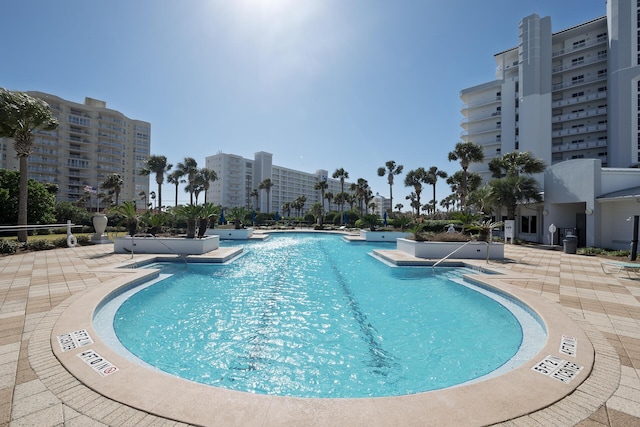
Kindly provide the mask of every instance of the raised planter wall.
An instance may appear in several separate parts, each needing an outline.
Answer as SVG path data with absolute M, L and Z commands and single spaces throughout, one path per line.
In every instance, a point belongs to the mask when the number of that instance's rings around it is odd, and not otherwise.
M 236 229 L 214 228 L 216 229 L 208 229 L 205 233 L 206 236 L 210 236 L 215 235 L 220 236 L 220 239 L 227 240 L 245 240 L 250 238 L 253 234 L 254 228 Z
M 400 238 L 405 238 L 409 237 L 412 233 L 397 231 L 380 231 L 360 230 L 360 237 L 368 241 L 374 241 L 378 242 L 385 241 L 389 241 L 393 242 Z
M 464 245 L 465 242 L 419 242 L 403 238 L 397 239 L 397 250 L 418 258 L 431 259 L 442 259 L 457 249 Z M 492 242 L 488 244 L 484 242 L 478 242 L 472 241 L 452 255 L 447 259 L 487 259 L 487 250 L 489 250 L 489 259 L 504 259 L 504 244 Z
M 127 236 L 116 238 L 114 242 L 114 253 L 129 253 L 162 254 L 175 254 L 198 255 L 204 254 L 219 248 L 219 236 L 208 236 L 204 238 L 195 238 L 191 239 L 176 237 L 178 238 L 156 237 L 136 237 Z

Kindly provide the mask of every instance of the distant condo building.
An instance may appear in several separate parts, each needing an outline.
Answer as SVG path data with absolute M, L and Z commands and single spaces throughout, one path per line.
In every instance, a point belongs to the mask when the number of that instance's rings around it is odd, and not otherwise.
M 60 126 L 54 131 L 41 131 L 37 133 L 32 154 L 28 161 L 28 177 L 40 182 L 57 184 L 59 188 L 56 200 L 75 202 L 83 196 L 87 187 L 98 188 L 109 174 L 118 173 L 122 177 L 124 184 L 119 195 L 119 201 L 140 199 L 140 191 L 149 194 L 149 176 L 139 176 L 138 172 L 150 153 L 150 123 L 138 120 L 129 119 L 120 112 L 106 108 L 106 102 L 86 97 L 84 104 L 75 103 L 50 94 L 38 92 L 25 92 L 30 96 L 47 101 Z M 0 168 L 18 170 L 19 164 L 12 139 L 2 138 L 0 142 Z
M 385 212 L 390 213 L 392 212 L 391 200 L 390 199 L 380 195 L 378 192 L 374 197 L 372 203 L 376 206 L 373 212 L 383 218 Z
M 306 213 L 315 202 L 322 203 L 321 191 L 314 188 L 319 181 L 326 181 L 328 185 L 325 194 L 331 192 L 334 196 L 342 191 L 339 179 L 333 179 L 327 170 L 320 169 L 313 173 L 309 173 L 273 165 L 271 153 L 261 152 L 254 153 L 254 159 L 249 159 L 233 154 L 219 153 L 215 155 L 206 157 L 206 167 L 215 171 L 219 178 L 211 184 L 206 199 L 225 208 L 243 207 L 261 212 L 279 212 L 282 216 L 282 204 L 290 202 L 301 196 L 305 196 L 306 200 L 302 213 Z M 269 193 L 269 206 L 267 206 L 267 194 L 265 190 L 259 190 L 259 184 L 266 179 L 270 179 L 273 185 Z M 332 201 L 325 199 L 324 204 L 326 211 L 335 210 L 340 208 Z M 345 181 L 344 186 L 345 192 L 349 192 L 350 182 Z M 255 197 L 251 195 L 254 189 L 258 191 L 257 203 Z M 298 215 L 293 208 L 290 215 Z M 346 203 L 345 210 L 350 207 Z
M 485 156 L 484 164 L 471 164 L 470 170 L 480 173 L 485 180 L 490 177 L 487 165 L 491 159 L 514 150 L 529 151 L 550 165 L 571 159 L 600 159 L 603 166 L 625 168 L 638 165 L 640 161 L 640 19 L 639 2 L 628 0 L 607 0 L 606 15 L 558 32 L 552 32 L 550 17 L 541 18 L 536 14 L 523 18 L 519 25 L 518 46 L 496 54 L 496 80 L 462 90 L 460 96 L 463 102 L 462 140 L 471 141 L 483 147 Z

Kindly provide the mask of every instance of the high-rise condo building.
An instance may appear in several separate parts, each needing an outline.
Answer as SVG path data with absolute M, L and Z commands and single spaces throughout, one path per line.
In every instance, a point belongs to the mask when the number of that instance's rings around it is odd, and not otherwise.
M 324 194 L 332 193 L 334 196 L 342 191 L 342 186 L 339 179 L 332 179 L 327 170 L 320 169 L 313 173 L 309 173 L 273 165 L 271 153 L 263 152 L 256 152 L 253 159 L 247 159 L 238 155 L 221 153 L 206 157 L 206 167 L 215 171 L 219 178 L 211 184 L 206 200 L 226 208 L 243 207 L 261 212 L 281 212 L 283 203 L 290 203 L 300 196 L 304 196 L 306 200 L 301 214 L 306 213 L 315 202 L 323 203 L 321 191 L 314 188 L 318 182 L 325 181 L 328 186 Z M 270 179 L 272 184 L 268 198 L 266 190 L 260 190 L 258 185 L 266 179 Z M 340 209 L 333 201 L 325 199 L 324 206 L 326 211 Z M 350 182 L 344 182 L 344 192 L 349 192 Z M 293 208 L 290 214 L 297 215 Z M 257 197 L 253 195 L 255 189 L 257 193 Z M 347 202 L 345 209 L 350 208 Z
M 496 54 L 496 80 L 462 90 L 460 94 L 463 103 L 462 139 L 481 145 L 484 149 L 485 159 L 484 164 L 472 164 L 469 169 L 482 175 L 485 180 L 490 177 L 487 164 L 491 159 L 514 150 L 529 151 L 550 165 L 571 159 L 600 159 L 603 166 L 621 168 L 636 166 L 640 161 L 640 2 L 635 0 L 608 0 L 605 16 L 556 32 L 552 32 L 550 17 L 528 16 L 520 21 L 517 46 Z
M 119 200 L 140 200 L 140 193 L 149 194 L 149 176 L 139 176 L 139 171 L 150 154 L 150 138 L 151 126 L 148 122 L 126 118 L 121 112 L 106 108 L 106 102 L 86 97 L 84 104 L 75 103 L 50 94 L 38 92 L 25 92 L 30 96 L 47 101 L 60 126 L 54 131 L 41 131 L 36 134 L 33 150 L 28 162 L 28 178 L 45 183 L 54 183 L 58 185 L 57 201 L 67 201 L 74 202 L 86 195 L 85 187 L 98 188 L 109 174 L 118 173 L 124 181 L 119 196 Z M 0 168 L 18 170 L 19 164 L 13 145 L 13 139 L 0 139 Z M 95 207 L 94 202 L 87 201 L 87 206 Z M 144 203 L 139 202 L 139 208 Z

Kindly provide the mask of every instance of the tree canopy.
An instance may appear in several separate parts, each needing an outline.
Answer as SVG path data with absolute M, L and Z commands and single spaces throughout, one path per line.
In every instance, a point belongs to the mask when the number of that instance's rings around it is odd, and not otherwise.
M 27 213 L 31 224 L 50 224 L 56 222 L 55 211 L 55 190 L 44 184 L 38 183 L 36 180 L 28 179 L 28 197 L 29 201 Z M 20 176 L 19 172 L 4 169 L 0 169 L 0 224 L 7 225 L 17 225 L 18 215 L 19 184 Z

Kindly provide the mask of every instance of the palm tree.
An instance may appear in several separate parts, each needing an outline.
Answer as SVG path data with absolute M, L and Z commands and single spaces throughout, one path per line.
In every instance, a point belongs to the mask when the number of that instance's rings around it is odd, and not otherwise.
M 378 176 L 383 177 L 388 170 L 387 179 L 389 184 L 390 190 L 390 206 L 393 206 L 393 196 L 392 189 L 394 181 L 394 176 L 402 173 L 403 169 L 403 165 L 396 165 L 395 161 L 391 160 L 385 163 L 386 169 L 383 167 L 379 167 L 377 171 Z
M 147 202 L 147 193 L 144 191 L 140 191 L 138 195 L 139 195 L 141 200 L 143 201 L 144 205 L 143 205 L 145 210 L 149 208 L 149 206 Z
M 270 178 L 266 178 L 261 182 L 259 183 L 258 188 L 260 190 L 264 189 L 266 191 L 267 199 L 267 213 L 271 212 L 270 199 L 270 193 L 271 189 L 274 185 L 271 180 Z
M 162 185 L 164 182 L 164 174 L 170 170 L 173 165 L 168 163 L 165 155 L 150 155 L 144 163 L 144 166 L 140 169 L 139 174 L 143 176 L 147 176 L 154 172 L 158 190 L 157 188 L 158 210 L 162 211 Z
M 423 187 L 422 185 L 428 183 L 428 176 L 427 171 L 422 167 L 417 168 L 417 169 L 409 171 L 405 177 L 404 183 L 406 187 L 413 187 L 415 195 L 415 200 L 412 200 L 412 206 L 415 206 L 416 212 L 416 216 L 419 217 L 420 215 L 420 208 L 421 204 L 420 200 Z
M 122 218 L 118 225 L 124 225 L 127 227 L 130 236 L 134 236 L 136 234 L 138 225 L 139 218 L 137 213 L 135 201 L 124 201 L 122 205 L 117 205 L 112 208 L 111 212 L 115 213 L 121 216 Z
M 419 210 L 420 203 L 417 198 L 417 196 L 415 192 L 411 192 L 410 194 L 405 197 L 405 199 L 410 201 L 410 206 L 415 216 L 417 209 Z
M 35 137 L 34 132 L 41 130 L 47 131 L 57 129 L 58 121 L 53 116 L 47 103 L 21 92 L 12 92 L 0 87 L 0 137 L 14 138 L 14 148 L 19 159 L 19 190 L 18 213 L 18 226 L 24 226 L 28 225 L 28 157 L 32 154 Z M 18 231 L 17 235 L 20 242 L 27 242 L 27 229 Z
M 331 201 L 333 200 L 334 196 L 335 195 L 331 192 L 326 192 L 325 190 L 324 199 L 326 199 L 328 203 L 327 211 L 331 211 Z
M 246 217 L 248 213 L 244 207 L 232 207 L 229 211 L 227 216 L 228 220 L 234 222 L 234 229 L 241 229 L 242 227 L 241 223 Z
M 484 154 L 482 146 L 472 143 L 474 142 L 461 142 L 457 143 L 453 151 L 448 154 L 449 161 L 455 161 L 459 160 L 462 168 L 462 176 L 461 187 L 459 191 L 461 200 L 462 210 L 466 209 L 466 196 L 468 193 L 468 174 L 467 170 L 470 163 L 482 162 L 484 159 Z
M 302 195 L 296 198 L 292 203 L 292 207 L 297 210 L 297 216 L 300 217 L 307 199 L 306 200 L 306 196 Z
M 201 206 L 191 204 L 189 205 L 181 205 L 175 208 L 174 211 L 177 216 L 185 218 L 187 225 L 187 231 L 186 238 L 195 238 L 196 230 L 196 223 L 200 216 L 202 208 Z
M 289 217 L 291 213 L 291 202 L 286 202 L 282 204 L 281 209 L 283 213 L 283 216 Z
M 396 208 L 399 213 L 400 213 L 402 209 L 404 206 L 403 204 L 399 203 L 395 205 L 395 210 Z
M 476 173 L 464 173 L 464 171 L 457 171 L 446 179 L 447 184 L 449 184 L 451 190 L 456 196 L 458 201 L 458 205 L 461 210 L 466 210 L 466 205 L 462 205 L 462 200 L 463 188 L 466 188 L 467 194 L 479 188 L 482 183 L 482 177 Z M 464 181 L 465 186 L 462 185 Z
M 259 191 L 256 189 L 252 189 L 249 195 L 250 198 L 253 197 L 255 198 L 255 208 L 258 209 L 258 203 Z
M 334 195 L 333 200 L 334 204 L 335 204 L 342 207 L 342 212 L 343 210 L 344 205 L 348 200 L 348 193 L 342 192 L 341 192 Z M 341 223 L 342 223 L 344 216 L 344 214 L 342 214 Z
M 207 194 L 209 187 L 210 189 L 210 184 L 218 179 L 218 177 L 215 171 L 205 167 L 200 169 L 198 173 L 197 178 L 198 183 L 202 186 L 204 193 L 204 204 L 208 203 L 207 202 Z
M 324 207 L 325 193 L 328 188 L 328 183 L 324 180 L 320 180 L 314 185 L 314 189 L 320 191 L 321 193 L 321 200 L 323 211 Z
M 102 183 L 101 188 L 108 191 L 111 194 L 115 194 L 115 206 L 119 206 L 119 196 L 121 189 L 124 184 L 122 177 L 117 173 L 112 173 L 106 177 L 105 181 Z
M 439 178 L 446 179 L 449 175 L 444 171 L 438 170 L 437 166 L 431 166 L 427 172 L 428 180 L 427 178 L 427 183 L 433 185 L 433 190 L 432 211 L 435 215 L 437 202 L 436 197 L 436 183 Z
M 175 202 L 174 207 L 178 207 L 178 192 L 179 184 L 184 182 L 185 181 L 181 179 L 183 175 L 181 170 L 174 170 L 174 171 L 167 175 L 167 182 L 168 182 L 175 185 Z
M 197 161 L 193 158 L 189 157 L 185 157 L 184 161 L 177 164 L 177 169 L 181 171 L 181 176 L 186 176 L 188 185 L 187 188 L 190 195 L 190 204 L 193 204 L 193 194 L 195 187 L 194 183 L 198 170 Z
M 199 217 L 198 236 L 200 239 L 205 235 L 206 231 L 209 227 L 210 224 L 214 224 L 217 220 L 220 210 L 218 206 L 211 203 L 205 203 L 200 207 Z
M 367 180 L 362 178 L 358 178 L 357 182 L 351 184 L 350 189 L 353 193 L 355 197 L 358 202 L 358 206 L 361 217 L 364 213 L 363 210 L 365 210 L 369 201 L 373 196 Z M 364 207 L 362 206 L 364 202 Z
M 545 162 L 540 159 L 536 158 L 529 152 L 514 151 L 492 159 L 489 163 L 489 170 L 491 171 L 494 178 L 499 178 L 505 176 L 510 177 L 525 174 L 529 175 L 543 172 L 545 170 L 546 166 Z
M 489 164 L 489 168 L 492 172 L 494 178 L 489 183 L 492 189 L 492 199 L 496 203 L 507 208 L 507 219 L 514 220 L 516 209 L 518 203 L 538 202 L 542 201 L 541 190 L 536 180 L 529 176 L 521 176 L 543 172 L 546 167 L 545 163 L 528 152 L 513 151 L 491 160 Z
M 197 175 L 193 183 L 189 184 L 186 185 L 184 189 L 185 192 L 190 194 L 194 197 L 196 206 L 198 203 L 199 194 L 204 190 L 202 183 L 199 180 L 198 176 Z
M 341 184 L 341 193 L 344 193 L 344 185 L 345 179 L 349 179 L 349 175 L 348 172 L 343 169 L 345 168 L 337 168 L 331 176 L 335 179 L 339 179 Z M 344 221 L 344 201 L 340 204 L 341 208 L 341 221 Z M 341 200 L 346 200 L 346 198 L 342 196 Z
M 319 219 L 319 225 L 323 225 L 324 208 L 321 203 L 317 202 L 316 202 L 309 208 L 309 213 L 314 216 L 318 221 Z

